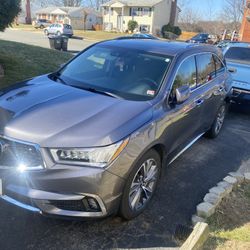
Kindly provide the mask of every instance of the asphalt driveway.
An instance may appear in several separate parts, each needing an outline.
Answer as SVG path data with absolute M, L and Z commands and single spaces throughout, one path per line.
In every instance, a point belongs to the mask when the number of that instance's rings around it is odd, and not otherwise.
M 48 38 L 44 35 L 42 31 L 26 31 L 15 29 L 6 29 L 6 31 L 4 32 L 0 32 L 0 39 L 4 40 L 17 42 L 24 43 L 30 45 L 41 46 L 39 47 L 49 48 L 49 42 Z M 94 43 L 94 41 L 89 41 L 77 39 L 69 39 L 68 50 L 72 52 L 77 52 L 81 51 L 87 47 Z
M 223 131 L 217 139 L 211 140 L 203 138 L 199 141 L 179 158 L 167 169 L 159 187 L 159 191 L 153 200 L 149 209 L 142 215 L 130 222 L 124 222 L 118 217 L 109 218 L 99 221 L 68 221 L 45 218 L 39 215 L 30 213 L 1 201 L 0 202 L 0 249 L 103 249 L 118 248 L 122 249 L 143 247 L 147 248 L 154 247 L 172 247 L 176 246 L 174 234 L 177 225 L 190 225 L 191 216 L 195 213 L 196 205 L 200 202 L 207 191 L 224 177 L 228 172 L 236 170 L 240 168 L 250 168 L 250 114 L 230 113 L 227 118 Z

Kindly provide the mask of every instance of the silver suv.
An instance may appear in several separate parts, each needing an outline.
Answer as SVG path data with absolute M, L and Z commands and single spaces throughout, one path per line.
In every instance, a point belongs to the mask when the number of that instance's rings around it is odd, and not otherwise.
M 202 136 L 215 138 L 221 130 L 226 112 L 227 95 L 231 88 L 231 78 L 218 48 L 210 46 L 167 42 L 155 40 L 128 39 L 107 41 L 89 47 L 56 72 L 19 83 L 0 93 L 0 195 L 4 200 L 20 207 L 46 215 L 82 217 L 104 217 L 119 212 L 125 219 L 131 219 L 140 214 L 149 204 L 156 190 L 163 168 L 168 166 L 183 152 Z
M 49 28 L 44 29 L 44 32 L 47 36 L 52 34 L 53 35 L 58 35 L 56 36 L 65 35 L 71 37 L 73 36 L 73 30 L 71 25 L 65 24 L 53 24 L 48 27 Z
M 35 23 L 33 24 L 36 29 L 41 28 L 39 29 L 43 29 L 50 26 L 51 25 L 51 21 L 50 21 L 46 19 L 39 19 L 33 22 Z

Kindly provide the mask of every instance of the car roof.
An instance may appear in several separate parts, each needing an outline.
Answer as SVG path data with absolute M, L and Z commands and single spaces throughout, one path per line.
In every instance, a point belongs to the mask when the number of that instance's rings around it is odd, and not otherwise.
M 217 47 L 210 45 L 193 44 L 182 42 L 172 42 L 159 40 L 143 39 L 123 39 L 119 40 L 110 40 L 98 43 L 101 45 L 119 47 L 127 49 L 134 49 L 143 50 L 152 53 L 160 54 L 164 55 L 175 56 L 180 55 L 185 52 L 188 51 L 196 53 L 203 52 L 209 52 L 218 53 L 219 49 Z

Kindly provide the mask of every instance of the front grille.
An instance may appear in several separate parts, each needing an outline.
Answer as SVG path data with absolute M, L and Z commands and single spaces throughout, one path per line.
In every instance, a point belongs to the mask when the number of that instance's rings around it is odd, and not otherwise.
M 43 165 L 43 162 L 41 154 L 39 150 L 33 145 L 31 145 L 19 142 L 14 141 L 4 138 L 0 137 L 0 168 L 2 167 L 15 168 L 21 165 L 24 165 L 28 167 L 38 167 Z

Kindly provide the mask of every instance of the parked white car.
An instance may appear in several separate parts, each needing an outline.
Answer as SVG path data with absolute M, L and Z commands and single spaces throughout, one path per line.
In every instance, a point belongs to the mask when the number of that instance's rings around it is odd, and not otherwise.
M 71 25 L 65 24 L 53 24 L 51 25 L 47 28 L 44 29 L 44 32 L 47 36 L 52 34 L 55 35 L 59 36 L 61 35 L 65 35 L 71 37 L 73 36 L 73 30 Z

